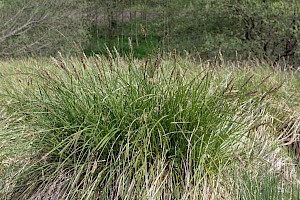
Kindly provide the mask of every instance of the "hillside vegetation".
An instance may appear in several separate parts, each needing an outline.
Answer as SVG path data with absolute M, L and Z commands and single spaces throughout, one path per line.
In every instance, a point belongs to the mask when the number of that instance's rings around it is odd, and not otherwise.
M 299 56 L 300 22 L 300 2 L 296 0 L 248 0 L 244 1 L 230 0 L 122 0 L 115 1 L 108 0 L 8 0 L 0 0 L 0 57 L 16 57 L 32 55 L 44 56 L 55 55 L 58 50 L 65 54 L 74 53 L 72 47 L 74 42 L 81 45 L 87 55 L 97 53 L 106 54 L 106 48 L 112 50 L 116 48 L 123 56 L 132 52 L 127 39 L 130 38 L 135 55 L 141 58 L 145 58 L 150 54 L 154 54 L 158 46 L 165 51 L 176 49 L 181 52 L 186 51 L 195 56 L 200 56 L 206 59 L 211 59 L 218 55 L 218 50 L 222 50 L 225 58 L 233 60 L 246 60 L 250 58 L 269 60 L 270 64 L 274 65 L 279 63 L 283 67 L 292 66 L 296 69 L 300 64 Z
M 299 145 L 300 115 L 300 71 L 285 70 L 257 60 L 226 62 L 221 55 L 213 61 L 197 61 L 191 58 L 181 58 L 176 53 L 159 55 L 151 59 L 137 59 L 119 56 L 118 51 L 113 54 L 108 51 L 107 56 L 86 57 L 80 52 L 77 57 L 64 58 L 60 55 L 52 59 L 31 59 L 9 60 L 0 62 L 0 194 L 2 199 L 299 199 L 299 166 L 300 152 Z
M 230 0 L 68 0 L 0 0 L 0 199 L 47 199 L 51 200 L 64 199 L 171 199 L 223 199 L 227 200 L 254 199 L 300 199 L 299 175 L 300 149 L 299 139 L 300 131 L 300 0 L 248 0 L 244 1 Z

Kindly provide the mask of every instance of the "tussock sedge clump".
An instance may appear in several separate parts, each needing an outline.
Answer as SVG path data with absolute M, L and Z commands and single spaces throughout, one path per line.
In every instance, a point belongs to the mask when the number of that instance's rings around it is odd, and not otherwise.
M 35 71 L 18 76 L 24 83 L 3 89 L 6 98 L 11 100 L 9 112 L 22 116 L 22 121 L 26 133 L 31 133 L 33 138 L 30 147 L 34 153 L 31 159 L 14 177 L 13 189 L 5 194 L 6 198 L 17 199 L 253 199 L 262 197 L 260 191 L 266 186 L 260 182 L 260 173 L 270 174 L 270 179 L 261 179 L 273 184 L 274 191 L 284 191 L 278 188 L 283 183 L 275 174 L 286 166 L 280 160 L 278 169 L 270 170 L 284 151 L 279 148 L 279 138 L 268 135 L 274 128 L 268 109 L 272 106 L 267 97 L 283 87 L 280 82 L 268 86 L 268 76 L 262 77 L 257 81 L 255 75 L 245 73 L 241 76 L 231 76 L 229 72 L 222 75 L 208 63 L 187 65 L 174 51 L 171 60 L 162 60 L 159 55 L 153 60 L 141 61 L 123 58 L 118 55 L 115 59 L 110 52 L 108 59 L 100 56 L 87 58 L 81 53 L 78 59 L 64 59 L 62 55 L 52 59 L 54 64 L 46 68 L 40 67 Z M 283 175 L 287 183 L 298 176 L 295 169 L 293 176 Z M 286 194 L 282 192 L 273 193 L 266 191 L 263 195 L 279 195 Z M 296 193 L 290 192 L 288 198 L 296 197 Z

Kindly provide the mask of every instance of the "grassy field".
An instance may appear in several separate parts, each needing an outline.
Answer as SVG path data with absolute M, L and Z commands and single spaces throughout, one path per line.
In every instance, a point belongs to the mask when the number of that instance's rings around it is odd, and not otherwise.
M 124 59 L 118 56 L 105 58 L 100 56 L 87 58 L 82 54 L 76 58 L 34 59 L 8 60 L 0 62 L 0 199 L 299 199 L 299 169 L 300 149 L 299 142 L 300 120 L 300 72 L 271 67 L 266 63 L 256 61 L 238 62 L 226 62 L 221 59 L 213 62 L 197 62 L 191 59 L 172 56 L 159 57 L 147 60 Z

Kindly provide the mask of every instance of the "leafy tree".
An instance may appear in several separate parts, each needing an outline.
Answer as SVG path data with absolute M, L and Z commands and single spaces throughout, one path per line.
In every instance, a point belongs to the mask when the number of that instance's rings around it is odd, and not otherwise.
M 284 1 L 276 0 L 266 0 L 262 1 L 256 0 L 250 0 L 241 2 L 236 0 L 234 1 L 228 1 L 226 5 L 230 8 L 234 16 L 236 16 L 241 26 L 237 35 L 244 43 L 248 45 L 248 49 L 256 55 L 265 59 L 270 59 L 275 63 L 282 60 L 285 60 L 287 64 L 294 65 L 299 65 L 299 40 L 300 34 L 299 30 L 300 20 L 300 5 L 299 1 L 291 0 Z
M 183 50 L 192 50 L 192 52 L 199 52 L 203 57 L 210 58 L 215 56 L 220 48 L 227 57 L 235 58 L 236 53 L 242 57 L 246 58 L 252 56 L 264 59 L 271 60 L 274 64 L 283 61 L 288 65 L 296 66 L 300 64 L 299 59 L 299 40 L 300 34 L 299 30 L 300 20 L 300 2 L 295 0 L 282 1 L 278 0 L 248 0 L 244 1 L 236 0 L 198 0 L 184 1 L 179 0 L 175 1 L 168 1 L 160 4 L 163 9 L 156 9 L 157 14 L 166 12 L 167 21 L 159 18 L 155 21 L 164 33 L 160 33 L 167 42 L 169 49 L 177 48 Z M 167 29 L 163 28 L 167 22 Z

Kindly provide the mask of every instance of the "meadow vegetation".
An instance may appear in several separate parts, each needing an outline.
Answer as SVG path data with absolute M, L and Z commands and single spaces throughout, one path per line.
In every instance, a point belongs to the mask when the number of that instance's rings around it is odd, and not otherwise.
M 300 2 L 295 0 L 279 1 L 193 0 L 189 1 L 177 0 L 170 1 L 154 0 L 133 1 L 129 0 L 0 0 L 0 199 L 189 199 L 300 199 L 299 176 L 300 146 L 299 142 L 300 124 L 300 30 Z
M 9 60 L 0 62 L 0 79 L 0 194 L 2 199 L 299 199 L 299 167 L 300 93 L 300 71 L 285 70 L 257 60 L 225 62 L 221 54 L 213 61 L 200 61 L 190 58 L 181 58 L 175 52 L 146 59 L 136 59 L 132 56 L 122 57 L 116 52 L 108 52 L 106 57 L 99 55 L 87 58 L 82 52 L 78 56 L 65 58 L 60 53 L 56 58 Z

